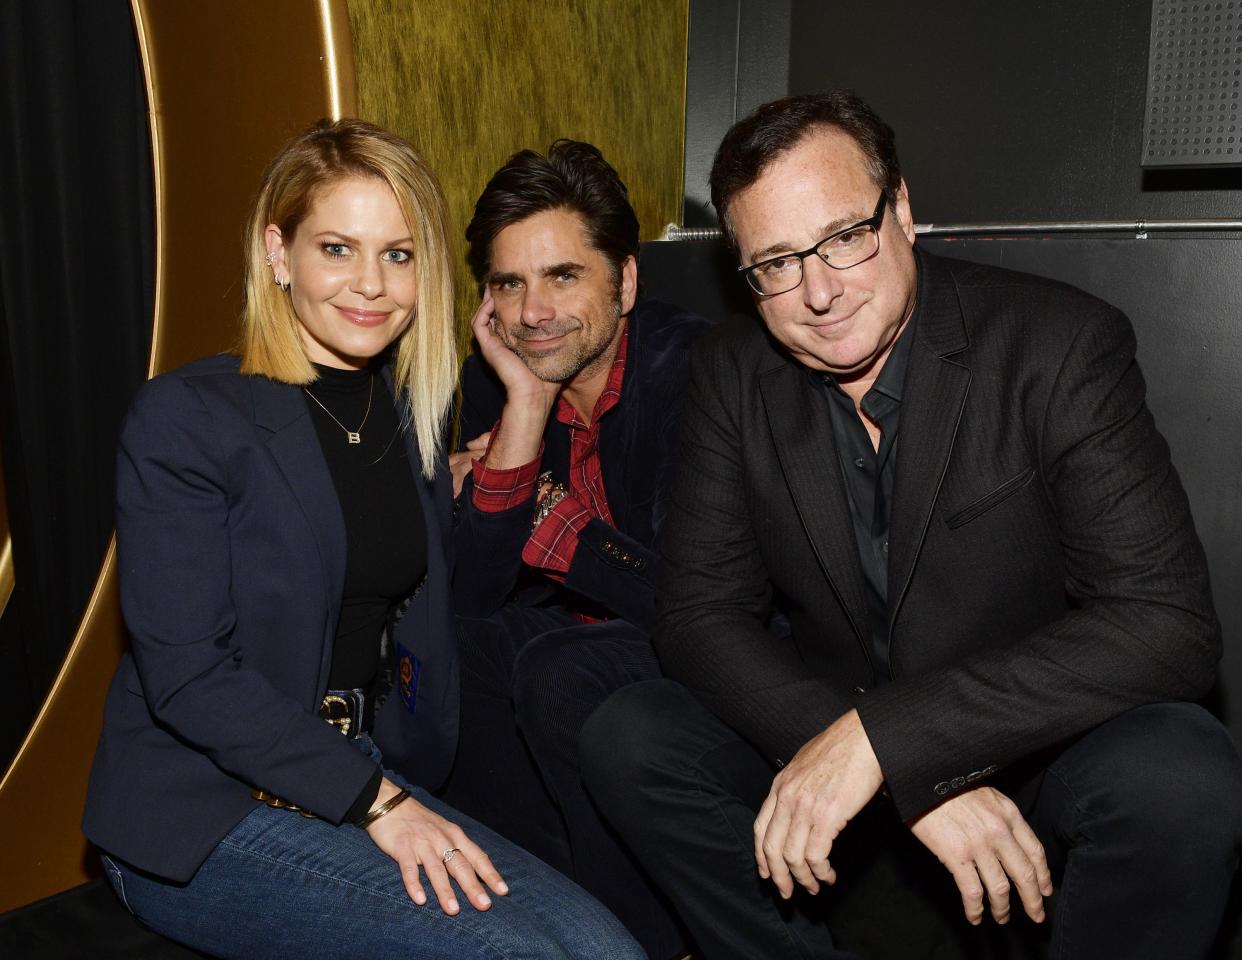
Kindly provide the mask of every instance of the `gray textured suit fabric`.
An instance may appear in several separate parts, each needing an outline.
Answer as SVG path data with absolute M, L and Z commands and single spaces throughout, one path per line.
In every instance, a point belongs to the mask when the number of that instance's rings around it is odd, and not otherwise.
M 917 330 L 905 382 L 890 532 L 889 593 L 893 679 L 878 686 L 872 671 L 863 586 L 827 410 L 806 370 L 786 355 L 753 319 L 734 318 L 704 338 L 695 351 L 682 433 L 684 454 L 666 527 L 656 643 L 666 670 L 778 765 L 852 706 L 857 707 L 901 816 L 907 819 L 1025 755 L 1074 736 L 1140 703 L 1199 698 L 1214 680 L 1221 646 L 1204 560 L 1182 487 L 1146 405 L 1131 326 L 1118 310 L 1073 288 L 1031 276 L 927 255 L 918 250 Z M 763 626 L 776 595 L 791 618 L 792 637 L 777 641 Z

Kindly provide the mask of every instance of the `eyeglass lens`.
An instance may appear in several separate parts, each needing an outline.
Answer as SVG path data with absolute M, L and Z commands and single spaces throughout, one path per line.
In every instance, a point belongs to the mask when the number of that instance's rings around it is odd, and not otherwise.
M 878 232 L 873 225 L 861 225 L 827 238 L 810 251 L 773 258 L 751 268 L 746 274 L 752 288 L 762 295 L 771 296 L 796 288 L 802 282 L 805 257 L 815 253 L 832 268 L 847 269 L 873 256 L 878 249 Z

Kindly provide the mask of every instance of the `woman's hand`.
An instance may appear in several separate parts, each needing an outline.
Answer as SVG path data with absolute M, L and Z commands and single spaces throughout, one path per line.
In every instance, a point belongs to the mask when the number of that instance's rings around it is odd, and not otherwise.
M 423 905 L 428 901 L 420 879 L 420 868 L 426 875 L 443 911 L 455 916 L 460 910 L 450 879 L 455 880 L 472 905 L 479 910 L 488 910 L 492 904 L 483 884 L 499 895 L 507 895 L 508 887 L 486 854 L 460 828 L 410 797 L 367 827 L 367 832 L 378 847 L 398 863 L 407 893 L 416 904 Z M 383 803 L 399 792 L 400 788 L 384 778 L 376 803 Z M 448 850 L 455 851 L 446 864 L 443 857 Z
M 450 469 L 453 480 L 453 498 L 460 496 L 465 479 L 471 472 L 473 463 L 485 454 L 492 433 L 488 431 L 468 442 L 464 450 L 449 454 Z

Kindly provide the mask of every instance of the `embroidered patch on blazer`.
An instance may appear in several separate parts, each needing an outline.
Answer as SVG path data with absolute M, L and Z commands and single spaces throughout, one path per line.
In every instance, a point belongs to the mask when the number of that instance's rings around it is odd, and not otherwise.
M 414 714 L 417 704 L 417 693 L 420 670 L 420 660 L 403 645 L 397 644 L 398 661 L 397 666 L 397 680 L 396 687 L 399 698 L 407 711 Z

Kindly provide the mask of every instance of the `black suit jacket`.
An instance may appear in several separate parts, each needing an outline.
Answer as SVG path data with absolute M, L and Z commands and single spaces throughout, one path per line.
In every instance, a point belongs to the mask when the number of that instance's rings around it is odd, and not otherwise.
M 118 459 L 117 547 L 121 602 L 131 646 L 114 675 L 89 787 L 83 830 L 94 843 L 133 865 L 173 880 L 187 880 L 225 834 L 255 807 L 251 787 L 264 789 L 338 823 L 374 772 L 374 764 L 314 712 L 326 689 L 344 581 L 347 539 L 339 501 L 300 387 L 239 374 L 236 358 L 220 356 L 196 362 L 148 382 L 140 389 L 123 428 Z M 405 441 L 428 531 L 427 581 L 393 634 L 396 645 L 419 660 L 418 676 L 407 697 L 395 690 L 376 717 L 374 734 L 389 766 L 430 789 L 446 775 L 456 746 L 459 688 L 449 601 L 449 516 L 451 483 L 444 468 L 431 484 L 422 478 L 417 446 L 407 433 Z
M 690 344 L 709 326 L 706 320 L 682 309 L 653 300 L 639 300 L 628 319 L 626 365 L 620 401 L 600 422 L 599 454 L 606 495 L 615 527 L 593 518 L 582 533 L 563 589 L 522 567 L 521 552 L 530 534 L 532 505 L 528 502 L 499 513 L 485 513 L 474 507 L 472 480 L 467 479 L 460 498 L 455 543 L 457 562 L 454 597 L 457 613 L 472 617 L 487 617 L 512 597 L 523 603 L 563 602 L 576 606 L 581 600 L 557 595 L 567 591 L 647 630 L 654 625 L 654 584 L 659 558 L 652 545 L 665 517 L 672 472 L 679 455 L 679 422 L 685 394 Z M 504 410 L 504 388 L 478 355 L 468 358 L 462 377 L 463 400 L 459 431 L 462 444 L 491 429 Z M 545 430 L 542 468 L 567 485 L 569 466 L 569 428 L 552 416 Z
M 856 705 L 901 816 L 908 818 L 1027 754 L 1084 731 L 1139 703 L 1201 697 L 1214 678 L 1221 648 L 1204 559 L 1179 480 L 1146 406 L 1130 323 L 1115 308 L 1070 287 L 1025 275 L 919 253 L 919 318 L 904 387 L 891 519 L 889 564 L 892 682 L 877 686 L 872 671 L 864 589 L 826 405 L 808 376 L 751 318 L 737 318 L 705 337 L 695 353 L 683 430 L 685 452 L 666 526 L 657 647 L 668 672 L 696 691 L 712 710 L 779 762 Z M 792 638 L 781 642 L 762 629 L 775 594 L 791 616 Z

